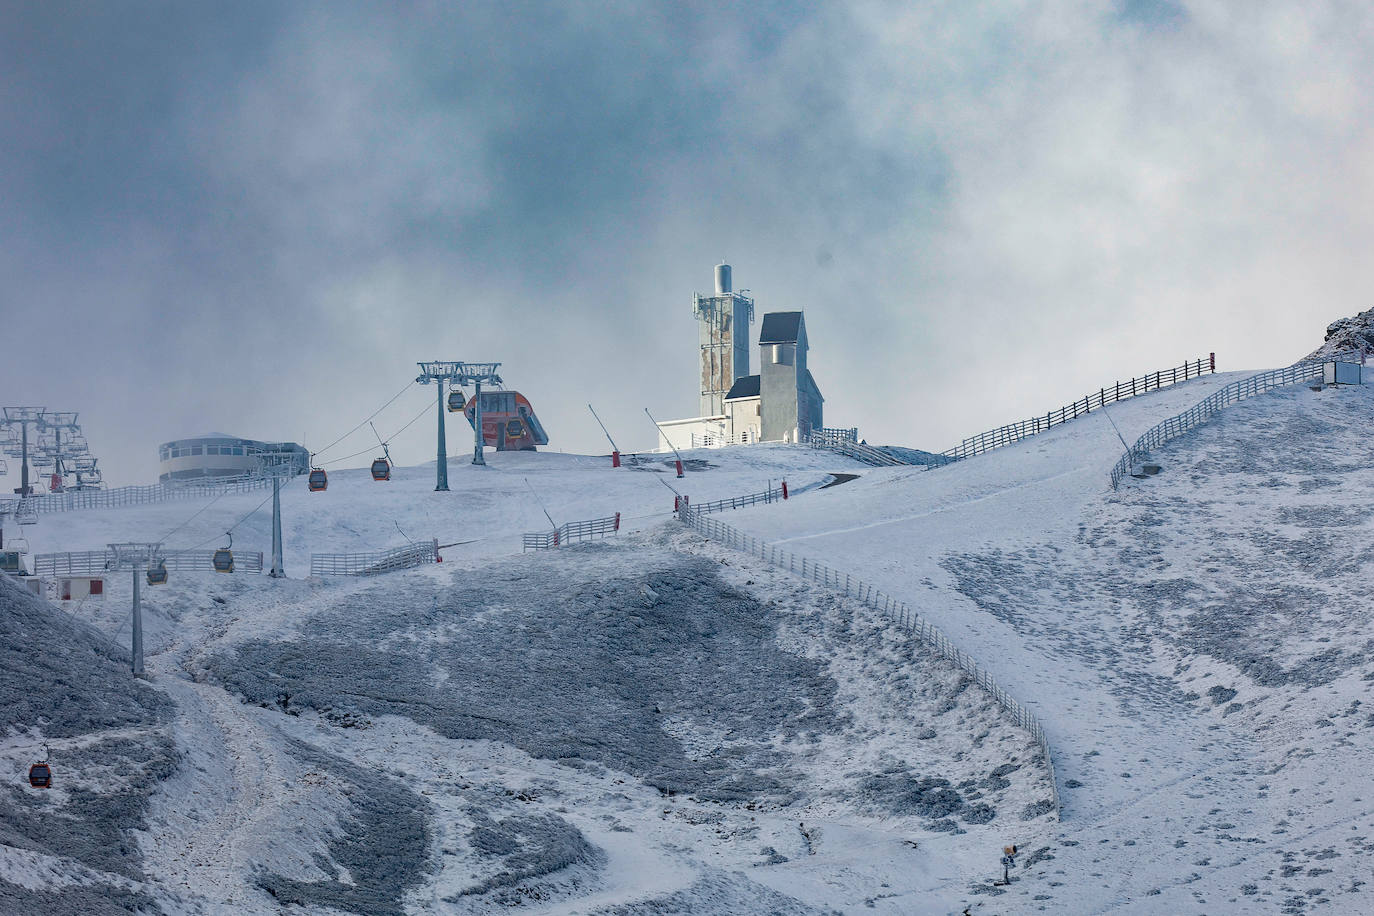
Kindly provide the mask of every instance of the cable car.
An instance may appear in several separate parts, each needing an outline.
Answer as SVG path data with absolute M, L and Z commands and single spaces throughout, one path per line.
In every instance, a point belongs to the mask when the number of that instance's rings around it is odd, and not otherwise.
M 52 778 L 50 766 L 45 762 L 32 764 L 29 770 L 28 777 L 30 786 L 36 788 L 41 788 L 46 789 L 51 788 Z
M 308 477 L 308 488 L 310 492 L 324 492 L 327 488 L 327 472 L 320 468 L 312 468 Z
M 225 573 L 230 573 L 234 572 L 234 563 L 232 551 L 232 532 L 229 533 L 229 544 L 224 547 L 216 549 L 212 557 L 212 566 L 215 571 Z
M 449 412 L 460 412 L 464 410 L 467 402 L 464 394 L 461 389 L 454 389 L 449 393 L 447 404 L 447 408 Z
M 384 458 L 378 458 L 373 461 L 371 467 L 371 472 L 372 476 L 375 481 L 385 481 L 390 480 L 391 474 L 391 464 Z
M 155 566 L 150 566 L 146 572 L 146 579 L 149 586 L 166 584 L 168 580 L 168 572 L 164 561 L 160 560 Z

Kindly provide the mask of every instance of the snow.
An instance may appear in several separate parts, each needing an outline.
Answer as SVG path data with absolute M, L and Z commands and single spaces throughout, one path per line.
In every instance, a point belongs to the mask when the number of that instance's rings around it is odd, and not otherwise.
M 14 701 L 0 755 L 16 783 L 38 744 L 48 741 L 59 786 L 43 796 L 15 787 L 0 843 L 0 911 L 226 913 L 665 913 L 977 912 L 1150 913 L 1360 911 L 1374 795 L 1369 769 L 1374 488 L 1367 443 L 1374 389 L 1293 388 L 1244 402 L 1154 454 L 1164 473 L 1111 491 L 1106 475 L 1123 449 L 1111 422 L 1096 412 L 1016 445 L 940 469 L 874 468 L 795 445 L 691 451 L 684 480 L 661 455 L 618 470 L 605 457 L 489 452 L 487 468 L 451 461 L 448 493 L 433 492 L 433 464 L 376 484 L 365 471 L 331 472 L 328 492 L 310 495 L 298 479 L 283 490 L 287 573 L 303 577 L 310 553 L 371 550 L 436 536 L 445 563 L 361 581 L 179 573 L 167 587 L 144 590 L 149 684 L 127 680 L 109 636 L 128 642 L 128 576 L 112 578 L 107 599 L 62 611 L 7 591 L 3 696 Z M 758 491 L 787 476 L 794 499 L 728 513 L 729 524 L 871 582 L 926 615 L 1041 719 L 1055 753 L 1064 820 L 1043 813 L 1049 780 L 1033 740 L 963 674 L 864 606 L 704 539 L 671 520 L 672 487 L 699 502 Z M 113 540 L 166 540 L 172 548 L 217 541 L 236 520 L 235 549 L 267 550 L 270 537 L 262 492 L 219 499 L 44 516 L 27 534 L 36 551 L 96 549 Z M 1111 416 L 1128 440 L 1239 376 L 1207 376 L 1112 406 Z M 548 529 L 541 505 L 559 522 L 622 513 L 623 533 L 603 542 L 521 556 L 520 533 Z M 91 820 L 111 854 L 62 832 L 44 845 L 33 839 L 60 812 Z M 1010 887 L 993 887 L 1002 845 L 1022 848 Z

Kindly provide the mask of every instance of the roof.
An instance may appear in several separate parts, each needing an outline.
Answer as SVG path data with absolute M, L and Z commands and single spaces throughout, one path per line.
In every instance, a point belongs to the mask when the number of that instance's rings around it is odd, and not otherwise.
M 824 400 L 814 379 L 808 368 L 806 372 L 806 380 L 813 394 L 823 402 Z
M 759 340 L 759 344 L 790 343 L 797 343 L 803 324 L 803 313 L 799 311 L 766 313 L 763 317 Z
M 728 392 L 725 396 L 725 400 L 737 399 L 760 396 L 760 375 L 750 375 L 737 378 Z

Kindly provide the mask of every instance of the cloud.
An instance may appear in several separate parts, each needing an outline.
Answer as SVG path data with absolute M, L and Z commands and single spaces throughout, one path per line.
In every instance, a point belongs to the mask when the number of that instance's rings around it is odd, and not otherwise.
M 1125 1 L 1114 7 L 1067 1 L 954 4 L 721 4 L 652 9 L 640 4 L 246 4 L 229 11 L 153 3 L 107 12 L 46 6 L 11 14 L 0 34 L 0 111 L 7 125 L 0 151 L 0 261 L 5 316 L 45 342 L 12 355 L 8 398 L 81 411 L 92 443 L 117 483 L 151 479 L 156 442 L 208 428 L 322 444 L 346 430 L 412 378 L 419 358 L 500 359 L 508 382 L 532 399 L 558 447 L 587 451 L 604 447 L 584 404 L 593 400 L 627 449 L 654 441 L 641 407 L 669 417 L 695 410 L 696 332 L 688 305 L 723 256 L 763 311 L 804 308 L 829 423 L 859 426 L 868 439 L 939 449 L 981 429 L 1045 410 L 1110 381 L 1217 351 L 1223 368 L 1281 364 L 1314 347 L 1326 322 L 1364 307 L 1361 263 L 1370 239 L 1370 13 L 1358 5 Z M 432 436 L 418 423 L 396 445 L 402 462 L 427 459 Z M 393 431 L 425 403 L 418 391 L 378 424 Z

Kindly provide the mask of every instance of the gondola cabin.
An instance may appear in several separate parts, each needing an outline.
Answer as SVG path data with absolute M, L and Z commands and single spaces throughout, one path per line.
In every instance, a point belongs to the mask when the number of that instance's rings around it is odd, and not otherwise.
M 34 788 L 39 788 L 46 789 L 51 788 L 52 780 L 52 775 L 51 770 L 48 764 L 45 762 L 31 765 L 28 776 L 30 786 Z
M 482 403 L 482 434 L 485 445 L 494 447 L 499 451 L 527 450 L 534 451 L 537 446 L 549 444 L 547 434 L 537 418 L 528 400 L 516 391 L 485 391 L 481 393 Z M 470 425 L 475 425 L 476 396 L 466 404 L 465 413 Z
M 146 574 L 146 579 L 149 586 L 167 584 L 168 578 L 168 573 L 165 562 L 160 562 L 155 565 L 148 568 Z
M 220 548 L 215 550 L 212 559 L 212 566 L 215 572 L 230 573 L 234 572 L 234 561 L 232 551 L 227 548 Z
M 466 399 L 462 389 L 455 389 L 450 392 L 447 400 L 448 412 L 460 412 L 464 410 L 466 406 Z
M 371 469 L 372 478 L 376 481 L 385 481 L 390 480 L 391 474 L 391 464 L 384 458 L 378 458 L 372 462 Z
M 320 468 L 313 468 L 308 475 L 308 488 L 309 492 L 324 492 L 327 488 L 327 472 Z

